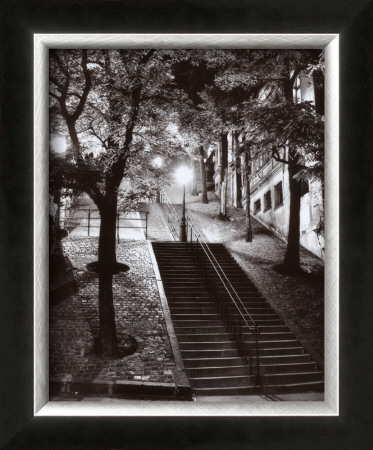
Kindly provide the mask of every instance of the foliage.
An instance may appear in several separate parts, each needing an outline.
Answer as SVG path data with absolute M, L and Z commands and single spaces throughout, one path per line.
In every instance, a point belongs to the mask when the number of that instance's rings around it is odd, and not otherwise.
M 74 189 L 85 191 L 98 203 L 106 193 L 107 184 L 113 176 L 113 169 L 120 166 L 121 177 L 130 177 L 132 168 L 137 169 L 141 162 L 145 160 L 145 166 L 149 163 L 150 155 L 154 158 L 157 154 L 168 155 L 181 151 L 172 141 L 173 137 L 168 125 L 183 97 L 181 91 L 175 88 L 171 69 L 173 64 L 183 56 L 176 51 L 134 50 L 92 50 L 86 51 L 60 50 L 51 52 L 51 135 L 67 135 L 71 150 L 66 154 L 64 163 L 55 160 L 54 167 L 61 170 L 65 175 L 60 179 Z
M 305 178 L 312 179 L 316 177 L 323 179 L 324 163 L 324 118 L 316 113 L 314 105 L 310 102 L 294 103 L 283 100 L 277 103 L 253 101 L 247 109 L 247 122 L 249 126 L 249 134 L 253 148 L 258 152 L 270 152 L 271 156 L 278 161 L 286 163 L 295 162 L 300 168 L 297 178 Z

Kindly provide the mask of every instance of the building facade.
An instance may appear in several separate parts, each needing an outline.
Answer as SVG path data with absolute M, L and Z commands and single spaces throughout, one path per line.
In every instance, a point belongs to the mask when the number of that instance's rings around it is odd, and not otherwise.
M 214 163 L 214 181 L 216 194 L 220 197 L 224 195 L 227 203 L 237 208 L 247 209 L 246 192 L 247 194 L 246 183 L 250 183 L 250 212 L 253 217 L 280 237 L 286 241 L 288 233 L 290 206 L 290 198 L 288 165 L 277 161 L 269 156 L 269 152 L 258 156 L 253 161 L 245 161 L 246 155 L 238 151 L 242 137 L 231 131 L 222 135 L 213 155 Z M 323 218 L 323 205 L 322 184 L 320 180 L 307 181 L 302 181 L 301 194 L 300 225 L 300 244 L 317 256 L 324 259 L 324 240 L 320 228 Z M 316 92 L 311 77 L 301 74 L 295 80 L 293 88 L 293 99 L 295 103 L 309 101 L 315 104 L 318 99 L 324 99 Z M 265 95 L 265 89 L 259 94 Z

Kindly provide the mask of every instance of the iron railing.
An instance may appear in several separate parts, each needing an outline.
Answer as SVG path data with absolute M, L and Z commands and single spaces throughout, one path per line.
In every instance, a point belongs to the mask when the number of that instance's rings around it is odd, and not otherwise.
M 60 216 L 60 227 L 70 231 L 78 227 L 87 229 L 87 235 L 91 236 L 91 229 L 100 228 L 100 212 L 96 209 L 89 209 L 79 208 L 73 210 L 73 215 L 68 215 Z M 140 229 L 145 231 L 145 239 L 147 239 L 148 231 L 148 211 L 137 211 L 138 216 L 134 217 L 130 216 L 131 213 L 122 213 L 124 214 L 117 213 L 116 220 L 116 233 L 118 244 L 120 241 L 120 229 Z M 139 226 L 128 226 L 122 224 L 129 221 L 141 222 Z
M 181 240 L 181 218 L 179 214 L 176 210 L 173 204 L 171 204 L 166 195 L 161 191 L 159 198 L 160 205 L 165 219 L 172 235 L 175 240 Z M 186 231 L 187 241 L 190 242 L 196 241 L 196 236 L 192 227 L 187 217 L 186 218 Z
M 219 312 L 223 319 L 224 323 L 228 330 L 231 339 L 237 341 L 241 356 L 244 358 L 251 370 L 251 374 L 255 376 L 256 385 L 260 385 L 259 341 L 260 330 L 237 292 L 233 286 L 207 243 L 202 231 L 189 217 L 186 216 L 187 234 L 191 252 L 195 259 L 205 281 L 217 304 Z M 176 239 L 180 237 L 180 233 L 177 233 L 178 225 L 180 226 L 181 220 L 174 207 L 168 200 L 166 196 L 162 193 L 160 198 L 167 223 L 172 226 L 171 233 L 174 229 Z M 246 352 L 245 343 L 243 332 L 246 329 L 253 335 L 255 344 L 255 359 L 254 364 Z M 220 292 L 219 287 L 223 287 L 223 293 Z M 208 269 L 212 269 L 213 278 L 212 273 Z
M 163 214 L 174 240 L 180 240 L 180 218 L 173 205 L 169 201 L 165 194 L 162 192 L 160 192 L 159 200 L 160 204 Z

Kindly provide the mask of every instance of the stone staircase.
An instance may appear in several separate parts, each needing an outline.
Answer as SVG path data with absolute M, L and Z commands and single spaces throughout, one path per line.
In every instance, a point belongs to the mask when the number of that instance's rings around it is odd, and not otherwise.
M 320 391 L 324 388 L 323 373 L 319 370 L 296 338 L 249 279 L 234 259 L 222 244 L 209 244 L 207 245 L 260 330 L 259 341 L 260 386 L 255 384 L 255 338 L 250 330 L 243 328 L 244 347 L 243 354 L 239 349 L 238 343 L 232 339 L 226 328 L 208 284 L 196 262 L 195 255 L 198 250 L 203 256 L 203 251 L 195 244 L 175 242 L 152 242 L 167 298 L 173 323 L 186 373 L 195 395 L 225 395 L 274 394 Z M 207 262 L 205 274 L 214 284 L 219 296 L 228 295 L 212 265 Z M 194 249 L 193 256 L 191 250 L 192 244 Z

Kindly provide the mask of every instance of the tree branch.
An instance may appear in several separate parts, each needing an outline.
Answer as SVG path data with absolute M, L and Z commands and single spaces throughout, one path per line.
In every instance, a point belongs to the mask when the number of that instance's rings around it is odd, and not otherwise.
M 140 102 L 140 103 L 144 101 L 151 100 L 159 100 L 168 103 L 172 103 L 172 99 L 171 101 L 169 98 L 156 94 L 154 95 L 153 95 L 141 97 Z
M 63 88 L 63 87 L 57 80 L 54 76 L 50 75 L 49 78 L 50 81 L 57 86 L 57 89 L 58 87 L 61 92 Z
M 277 161 L 285 164 L 289 164 L 289 161 L 283 158 L 282 159 L 279 153 L 279 150 L 273 146 L 271 150 L 272 157 Z
M 50 91 L 49 94 L 50 95 L 55 98 L 60 102 L 61 97 L 57 96 L 57 95 Z
M 82 50 L 82 63 L 81 61 L 84 76 L 85 78 L 85 83 L 82 95 L 81 96 L 79 103 L 75 111 L 72 115 L 73 120 L 75 121 L 79 118 L 82 113 L 89 93 L 91 88 L 92 81 L 89 70 L 88 71 L 87 64 L 87 50 Z
M 98 135 L 93 127 L 92 122 L 89 125 L 88 129 L 91 130 L 92 133 L 94 137 L 96 137 L 101 143 L 103 147 L 107 150 L 108 150 L 108 148 L 104 139 L 103 139 Z

